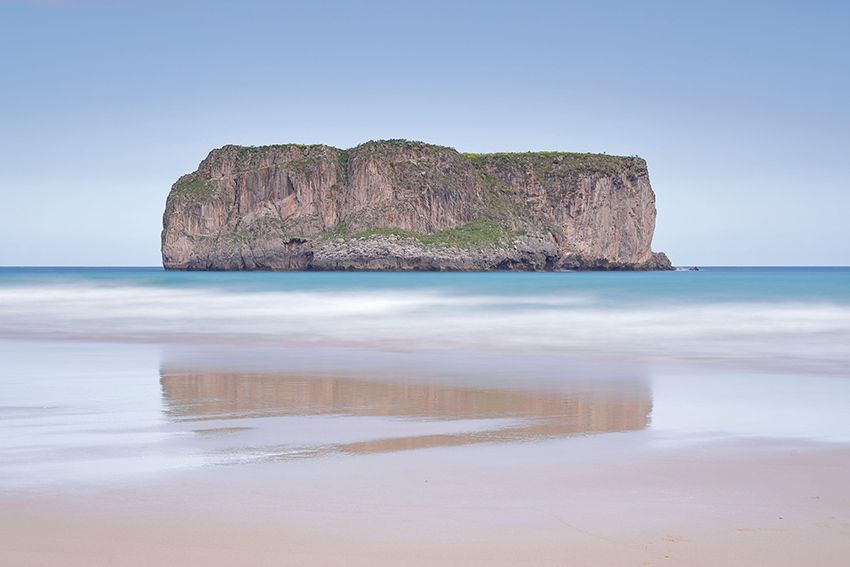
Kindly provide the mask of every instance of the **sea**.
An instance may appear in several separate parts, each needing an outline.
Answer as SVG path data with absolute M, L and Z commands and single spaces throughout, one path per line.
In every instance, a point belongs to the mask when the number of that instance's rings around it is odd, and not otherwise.
M 292 462 L 371 458 L 376 455 L 441 454 L 450 467 L 460 447 L 501 447 L 480 462 L 522 459 L 528 443 L 569 455 L 578 437 L 600 439 L 594 447 L 639 447 L 645 456 L 670 447 L 759 442 L 758 447 L 850 442 L 850 268 L 708 267 L 698 271 L 503 273 L 327 273 L 167 272 L 159 268 L 0 268 L 0 484 L 16 494 L 125 483 L 137 487 L 174 473 L 240 465 L 289 466 Z M 385 462 L 405 465 L 400 455 Z
M 636 357 L 658 359 L 695 359 L 750 362 L 763 365 L 806 368 L 813 371 L 846 372 L 850 365 L 850 267 L 711 267 L 693 271 L 644 272 L 475 273 L 357 273 L 167 272 L 159 268 L 0 268 L 0 337 L 162 343 L 250 344 L 276 346 L 333 346 L 385 350 L 461 349 Z

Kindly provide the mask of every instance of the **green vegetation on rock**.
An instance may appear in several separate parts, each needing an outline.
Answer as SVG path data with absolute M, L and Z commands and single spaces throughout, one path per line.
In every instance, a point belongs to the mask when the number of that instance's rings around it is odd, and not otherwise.
M 187 198 L 196 201 L 204 201 L 214 196 L 216 188 L 214 184 L 211 180 L 204 180 L 197 179 L 184 182 L 178 182 L 174 187 L 171 194 L 175 197 Z
M 461 154 L 477 167 L 484 168 L 489 165 L 502 166 L 519 165 L 532 170 L 538 175 L 544 176 L 558 172 L 590 172 L 613 173 L 619 172 L 635 161 L 636 158 L 610 155 L 606 154 L 559 152 L 529 152 L 511 153 L 503 152 L 486 154 L 472 153 L 465 153 Z
M 237 159 L 247 168 L 258 167 L 265 158 L 276 153 L 289 153 L 286 165 L 295 170 L 312 166 L 330 153 L 336 153 L 340 167 L 345 175 L 350 156 L 381 156 L 401 150 L 423 150 L 446 156 L 453 154 L 464 158 L 481 171 L 489 167 L 516 166 L 531 170 L 542 177 L 560 173 L 583 172 L 615 173 L 643 161 L 639 158 L 604 154 L 546 151 L 532 152 L 458 153 L 453 148 L 403 139 L 372 140 L 347 150 L 319 144 L 284 144 L 257 146 L 226 146 L 216 151 L 230 152 L 235 151 Z
M 388 237 L 392 236 L 402 238 L 412 238 L 419 239 L 424 236 L 415 232 L 396 228 L 375 227 L 359 232 L 353 236 L 357 239 L 364 240 L 376 237 Z
M 348 226 L 344 223 L 339 223 L 332 228 L 323 232 L 320 236 L 320 240 L 328 242 L 335 240 L 348 238 L 351 232 Z
M 485 219 L 479 219 L 457 228 L 449 229 L 428 235 L 424 235 L 421 239 L 424 244 L 466 249 L 475 248 L 479 249 L 493 247 L 502 243 L 507 237 L 512 235 L 500 225 L 494 221 Z
M 414 240 L 425 246 L 432 247 L 446 247 L 462 249 L 483 249 L 495 247 L 509 243 L 513 238 L 520 234 L 508 230 L 495 221 L 482 218 L 458 227 L 429 234 L 423 234 L 396 228 L 372 228 L 355 234 L 353 238 L 364 240 L 379 237 L 394 237 Z
M 319 144 L 278 144 L 276 145 L 250 146 L 242 146 L 228 145 L 214 151 L 222 155 L 235 155 L 237 166 L 243 170 L 249 170 L 268 166 L 277 163 L 281 155 L 285 158 L 283 162 L 289 169 L 297 171 L 315 166 L 326 158 L 329 152 L 340 152 L 337 148 Z

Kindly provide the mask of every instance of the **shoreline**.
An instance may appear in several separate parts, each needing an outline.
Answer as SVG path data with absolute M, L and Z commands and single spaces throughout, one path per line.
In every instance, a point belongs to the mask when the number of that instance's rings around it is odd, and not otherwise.
M 412 344 L 408 350 L 191 344 L 0 340 L 0 423 L 0 509 L 0 565 L 121 565 L 175 564 L 210 567 L 238 564 L 383 565 L 663 565 L 786 566 L 808 564 L 839 567 L 850 555 L 850 423 L 845 401 L 850 398 L 849 373 L 817 374 L 810 370 L 674 361 L 657 362 L 625 357 L 503 352 L 468 349 L 427 350 Z
M 626 434 L 609 434 L 598 437 L 507 445 L 450 448 L 366 456 L 207 469 L 146 482 L 141 494 L 136 485 L 78 488 L 71 492 L 0 498 L 5 513 L 0 520 L 0 545 L 6 564 L 130 565 L 179 563 L 185 565 L 279 564 L 283 561 L 316 565 L 436 565 L 548 565 L 579 564 L 597 566 L 644 564 L 743 566 L 764 563 L 779 566 L 809 564 L 839 567 L 850 553 L 850 489 L 844 481 L 850 468 L 848 446 L 743 442 L 686 448 L 647 449 Z

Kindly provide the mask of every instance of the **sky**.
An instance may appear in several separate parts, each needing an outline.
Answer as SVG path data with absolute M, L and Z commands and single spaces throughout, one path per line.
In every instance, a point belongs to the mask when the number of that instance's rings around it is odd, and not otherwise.
M 640 2 L 360 1 L 356 2 L 0 0 L 0 265 L 160 265 L 159 240 L 165 198 L 173 181 L 195 168 L 211 149 L 227 144 L 320 143 L 347 148 L 372 139 L 406 138 L 444 145 L 471 152 L 554 150 L 639 155 L 647 160 L 659 210 L 653 249 L 665 251 L 676 265 L 850 265 L 850 33 L 850 2 Z

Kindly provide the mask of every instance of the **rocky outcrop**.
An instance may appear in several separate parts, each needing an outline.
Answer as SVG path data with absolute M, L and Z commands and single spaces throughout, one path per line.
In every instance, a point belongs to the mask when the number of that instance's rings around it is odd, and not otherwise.
M 347 151 L 323 145 L 227 146 L 212 151 L 194 172 L 180 178 L 170 190 L 163 219 L 162 252 L 164 268 L 179 270 L 546 270 L 569 269 L 629 270 L 671 269 L 667 256 L 650 251 L 657 210 L 644 159 L 633 157 L 552 152 L 504 154 L 462 154 L 450 148 L 400 140 L 368 142 Z

